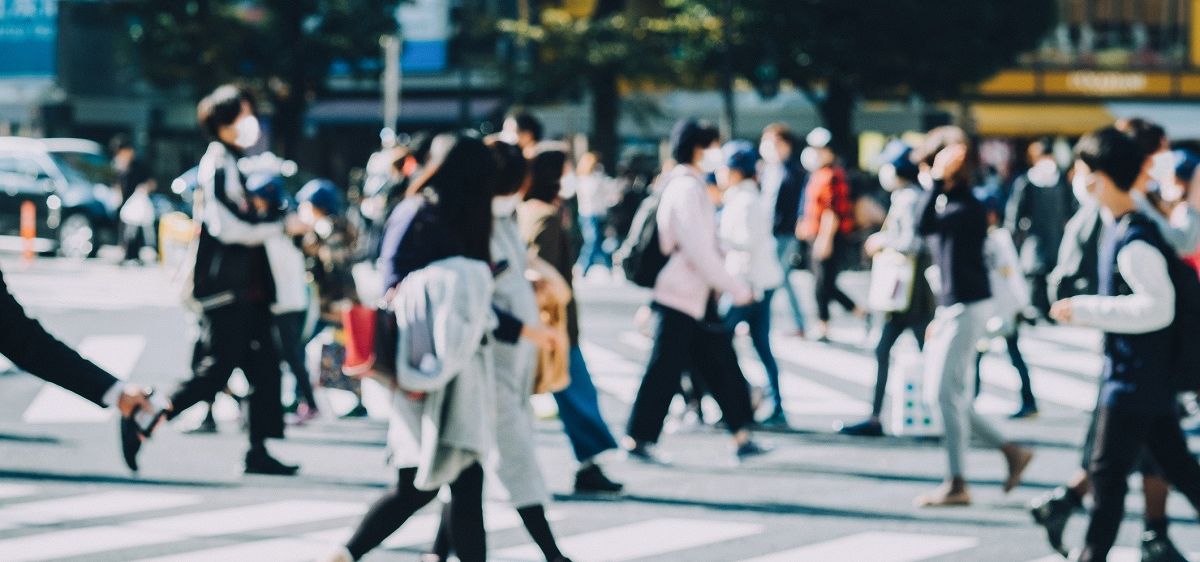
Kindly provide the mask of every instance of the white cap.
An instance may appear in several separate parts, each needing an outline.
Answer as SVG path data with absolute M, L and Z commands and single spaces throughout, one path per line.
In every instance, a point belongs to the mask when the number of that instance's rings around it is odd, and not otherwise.
M 823 148 L 827 146 L 832 139 L 832 135 L 830 131 L 823 127 L 817 127 L 810 132 L 806 137 L 806 142 L 809 146 L 817 148 Z

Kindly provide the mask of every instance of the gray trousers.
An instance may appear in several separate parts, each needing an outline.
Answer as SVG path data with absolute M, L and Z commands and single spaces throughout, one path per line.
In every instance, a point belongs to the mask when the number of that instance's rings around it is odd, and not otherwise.
M 948 457 L 948 477 L 964 477 L 964 457 L 969 445 L 972 432 L 988 445 L 998 449 L 1007 442 L 991 423 L 976 412 L 973 405 L 975 379 L 974 374 L 974 357 L 977 352 L 977 343 L 985 334 L 986 322 L 992 311 L 990 299 L 978 302 L 938 308 L 931 328 L 932 333 L 924 348 L 925 364 L 924 379 L 927 402 L 938 404 L 944 427 L 944 444 Z

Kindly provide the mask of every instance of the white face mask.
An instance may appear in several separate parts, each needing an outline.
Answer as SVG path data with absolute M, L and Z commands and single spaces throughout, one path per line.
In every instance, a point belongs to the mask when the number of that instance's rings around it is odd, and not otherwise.
M 807 147 L 800 153 L 800 161 L 803 168 L 809 172 L 813 172 L 821 168 L 820 155 L 819 150 L 812 147 Z
M 503 196 L 494 197 L 492 201 L 492 208 L 493 216 L 497 218 L 502 218 L 511 217 L 516 211 L 519 201 L 519 196 L 515 195 Z
M 724 162 L 724 158 L 720 148 L 713 147 L 713 148 L 704 149 L 701 160 L 698 166 L 704 173 L 712 173 L 721 167 Z
M 934 188 L 935 182 L 932 176 L 928 171 L 923 170 L 918 173 L 918 182 L 923 188 L 927 190 L 931 190 Z
M 255 116 L 251 115 L 238 120 L 235 124 L 235 129 L 236 133 L 235 144 L 244 149 L 247 149 L 257 144 L 260 139 L 261 133 L 261 128 L 258 120 Z
M 884 189 L 889 192 L 894 192 L 901 188 L 905 184 L 897 177 L 895 166 L 889 164 L 885 164 L 880 169 L 878 175 L 879 182 Z
M 1170 152 L 1159 152 L 1153 156 L 1149 172 L 1149 176 L 1156 181 L 1161 186 L 1173 185 L 1175 177 L 1174 173 L 1175 165 L 1175 160 L 1174 155 Z
M 1159 191 L 1160 195 L 1164 201 L 1171 203 L 1177 202 L 1183 199 L 1184 195 L 1184 189 L 1178 182 L 1173 180 L 1168 183 L 1160 184 Z
M 1094 196 L 1089 192 L 1086 175 L 1082 173 L 1076 172 L 1072 180 L 1072 190 L 1075 197 L 1081 205 L 1087 205 L 1094 202 Z
M 777 146 L 774 142 L 761 142 L 759 148 L 759 152 L 763 161 L 769 164 L 776 164 L 780 162 L 781 158 Z

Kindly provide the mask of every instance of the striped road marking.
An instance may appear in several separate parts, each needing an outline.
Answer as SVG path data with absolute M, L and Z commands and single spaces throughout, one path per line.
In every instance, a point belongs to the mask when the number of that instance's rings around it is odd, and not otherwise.
M 746 562 L 823 562 L 843 560 L 860 560 L 866 557 L 875 562 L 914 562 L 965 550 L 977 546 L 979 542 L 976 538 L 917 534 L 911 533 L 869 532 L 849 536 L 755 558 Z
M 764 530 L 761 525 L 734 522 L 687 519 L 662 518 L 586 533 L 569 536 L 559 541 L 560 549 L 574 560 L 581 561 L 590 560 L 612 562 L 631 560 L 681 551 L 758 534 Z M 503 560 L 519 560 L 536 561 L 545 559 L 539 549 L 534 544 L 499 550 L 494 557 Z

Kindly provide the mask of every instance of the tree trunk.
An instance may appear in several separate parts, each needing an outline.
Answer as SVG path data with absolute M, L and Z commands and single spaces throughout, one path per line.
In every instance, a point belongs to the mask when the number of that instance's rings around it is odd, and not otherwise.
M 845 85 L 835 81 L 831 81 L 828 86 L 824 97 L 818 104 L 817 108 L 823 124 L 832 134 L 831 148 L 841 158 L 847 168 L 858 168 L 858 144 L 853 125 L 856 97 L 854 91 Z
M 614 69 L 597 69 L 591 74 L 590 81 L 592 100 L 592 150 L 600 153 L 605 168 L 611 172 L 616 169 L 619 145 L 618 126 L 620 115 L 620 101 L 617 86 L 617 75 Z

